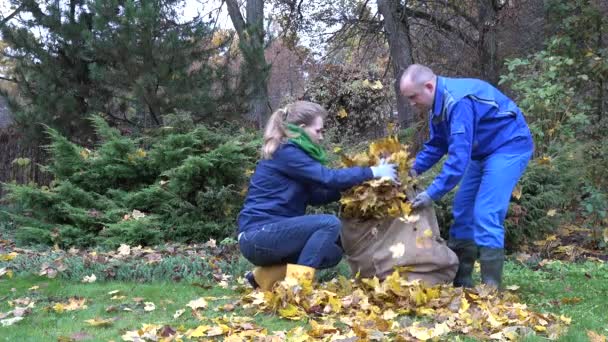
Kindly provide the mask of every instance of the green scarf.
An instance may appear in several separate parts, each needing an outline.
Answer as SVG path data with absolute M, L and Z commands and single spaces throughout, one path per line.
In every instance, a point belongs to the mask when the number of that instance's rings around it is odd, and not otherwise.
M 327 164 L 327 156 L 325 150 L 318 144 L 314 143 L 302 128 L 296 125 L 292 124 L 286 124 L 287 128 L 289 132 L 296 136 L 288 140 L 297 145 L 305 151 L 309 155 L 314 159 L 318 161 L 322 164 Z

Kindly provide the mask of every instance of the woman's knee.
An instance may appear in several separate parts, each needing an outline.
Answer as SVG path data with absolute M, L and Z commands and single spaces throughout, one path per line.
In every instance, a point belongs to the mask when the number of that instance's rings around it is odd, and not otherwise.
M 319 215 L 320 217 L 322 227 L 328 230 L 333 231 L 339 233 L 341 229 L 342 225 L 341 220 L 337 217 L 335 215 L 323 214 L 324 215 Z

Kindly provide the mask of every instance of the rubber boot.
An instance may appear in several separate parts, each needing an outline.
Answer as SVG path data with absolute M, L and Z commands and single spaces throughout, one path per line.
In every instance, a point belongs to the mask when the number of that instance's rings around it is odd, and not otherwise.
M 285 279 L 293 279 L 300 283 L 312 283 L 314 279 L 315 272 L 316 270 L 312 267 L 294 264 L 287 264 Z
M 500 289 L 503 271 L 504 257 L 505 256 L 503 248 L 498 248 L 480 247 L 480 255 L 481 277 L 482 283 Z
M 469 288 L 473 287 L 472 273 L 474 268 L 474 264 L 478 254 L 478 248 L 473 240 L 451 239 L 448 242 L 448 246 L 458 256 L 459 262 L 458 270 L 454 279 L 453 284 L 456 287 L 462 287 Z
M 263 291 L 271 291 L 275 283 L 280 281 L 285 278 L 287 269 L 287 265 L 283 264 L 284 265 L 278 265 L 259 267 L 255 267 L 253 271 L 248 273 L 246 276 L 246 278 L 252 286 L 254 288 L 259 288 Z

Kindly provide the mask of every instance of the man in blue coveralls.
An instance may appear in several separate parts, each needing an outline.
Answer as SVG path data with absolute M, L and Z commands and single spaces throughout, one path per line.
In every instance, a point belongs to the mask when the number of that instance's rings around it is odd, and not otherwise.
M 472 274 L 475 261 L 479 255 L 482 283 L 500 288 L 504 258 L 504 221 L 513 189 L 524 171 L 533 153 L 533 141 L 523 114 L 514 102 L 490 84 L 478 79 L 450 78 L 435 75 L 431 68 L 415 64 L 407 68 L 400 79 L 400 90 L 412 106 L 429 113 L 430 138 L 418 154 L 411 172 L 414 177 L 429 169 L 447 153 L 447 158 L 440 173 L 426 190 L 418 194 L 413 203 L 414 209 L 427 206 L 438 200 L 462 181 L 453 203 L 454 222 L 450 229 L 448 245 L 458 256 L 460 264 L 454 282 L 455 286 L 473 287 Z

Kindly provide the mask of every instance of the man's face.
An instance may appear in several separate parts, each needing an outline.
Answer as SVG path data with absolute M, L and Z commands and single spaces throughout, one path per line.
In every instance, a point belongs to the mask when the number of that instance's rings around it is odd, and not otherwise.
M 407 99 L 410 105 L 418 110 L 425 112 L 430 110 L 433 104 L 435 87 L 434 83 L 431 81 L 426 82 L 422 84 L 416 84 L 406 79 L 401 82 L 400 87 L 401 94 Z

